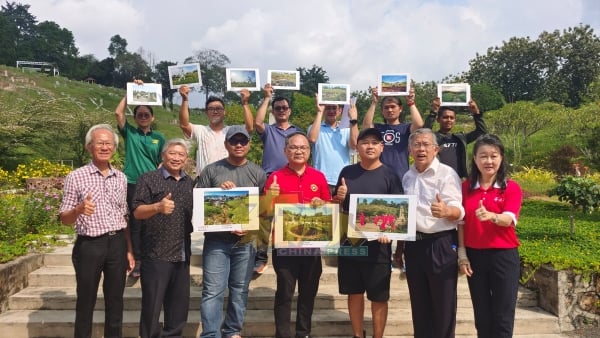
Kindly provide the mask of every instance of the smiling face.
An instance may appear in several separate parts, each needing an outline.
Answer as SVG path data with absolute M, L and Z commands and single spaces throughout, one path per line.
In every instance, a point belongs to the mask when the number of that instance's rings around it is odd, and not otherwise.
M 476 165 L 483 179 L 487 179 L 494 178 L 498 172 L 502 162 L 502 156 L 500 151 L 498 147 L 493 145 L 484 145 L 479 146 L 476 150 L 476 152 L 473 157 Z
M 422 172 L 430 166 L 439 151 L 439 147 L 435 143 L 433 137 L 434 137 L 433 133 L 424 133 L 420 134 L 415 134 L 411 139 L 409 146 L 410 153 L 414 160 L 414 165 L 418 172 Z
M 454 125 L 455 125 L 456 117 L 456 113 L 450 109 L 446 109 L 442 111 L 442 115 L 437 118 L 437 120 L 440 126 L 440 131 L 444 133 L 450 132 Z
M 272 107 L 272 113 L 274 116 L 277 123 L 283 123 L 288 121 L 291 113 L 291 109 L 289 103 L 286 99 L 280 99 L 278 100 L 273 102 Z
M 91 141 L 86 147 L 89 153 L 91 154 L 93 163 L 99 167 L 108 164 L 116 148 L 114 134 L 110 131 L 106 129 L 97 129 L 92 132 L 91 137 Z
M 163 166 L 170 174 L 174 176 L 178 176 L 180 172 L 183 168 L 186 162 L 187 158 L 187 150 L 185 146 L 178 144 L 171 144 L 162 154 Z
M 325 117 L 325 122 L 330 125 L 333 125 L 338 119 L 341 114 L 342 110 L 338 105 L 326 105 L 324 109 Z
M 223 123 L 225 114 L 225 110 L 223 104 L 219 101 L 212 101 L 206 106 L 205 111 L 209 121 L 210 125 L 217 125 Z
M 310 156 L 310 147 L 309 142 L 306 136 L 298 134 L 299 135 L 294 135 L 288 139 L 285 148 L 285 152 L 288 162 L 292 165 L 303 165 L 307 163 Z
M 145 130 L 150 128 L 152 123 L 154 120 L 154 116 L 148 106 L 138 106 L 136 110 L 134 112 L 134 118 L 137 125 L 140 129 Z
M 236 134 L 229 139 L 225 141 L 225 147 L 228 152 L 230 159 L 238 160 L 242 160 L 246 158 L 247 153 L 248 153 L 250 148 L 250 144 L 249 140 L 245 135 L 241 134 Z

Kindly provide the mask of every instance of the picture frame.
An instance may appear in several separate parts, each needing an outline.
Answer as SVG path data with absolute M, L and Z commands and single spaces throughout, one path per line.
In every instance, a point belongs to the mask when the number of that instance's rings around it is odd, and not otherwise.
M 317 99 L 319 104 L 350 104 L 350 84 L 340 84 L 318 83 L 318 95 Z
M 441 101 L 441 106 L 468 106 L 468 102 L 471 100 L 470 87 L 469 83 L 453 83 L 451 84 L 446 83 L 442 84 L 437 84 L 437 94 Z
M 245 230 L 259 230 L 259 191 L 258 187 L 237 187 L 232 189 L 210 188 L 193 188 L 193 205 L 192 224 L 195 232 L 207 232 Z
M 275 203 L 274 210 L 274 248 L 326 248 L 339 247 L 340 238 L 339 219 L 339 205 L 334 203 L 327 203 L 315 208 L 309 203 Z
M 161 84 L 155 83 L 151 83 L 137 84 L 129 81 L 126 85 L 127 105 L 162 105 L 162 88 Z
M 411 84 L 410 73 L 393 73 L 391 74 L 381 74 L 378 81 L 378 96 L 404 96 L 409 95 L 410 91 Z
M 226 79 L 227 91 L 240 91 L 243 89 L 247 89 L 250 91 L 259 91 L 260 89 L 259 70 L 255 68 L 226 68 Z
M 369 240 L 374 240 L 383 235 L 387 236 L 391 240 L 403 240 L 414 241 L 416 234 L 416 213 L 417 199 L 416 195 L 401 195 L 393 194 L 389 195 L 385 194 L 381 195 L 375 194 L 350 194 L 348 225 L 348 237 L 357 238 L 365 238 Z
M 188 64 L 168 66 L 168 71 L 170 86 L 171 89 L 177 89 L 184 85 L 191 87 L 201 87 L 202 83 L 201 72 L 199 63 L 192 63 Z
M 300 90 L 300 71 L 282 70 L 267 70 L 267 83 L 270 83 L 273 89 L 278 90 Z

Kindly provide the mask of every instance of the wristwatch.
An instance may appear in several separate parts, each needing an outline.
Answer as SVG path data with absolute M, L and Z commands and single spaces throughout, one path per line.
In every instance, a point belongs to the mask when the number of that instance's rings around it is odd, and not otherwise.
M 350 125 L 354 125 L 358 124 L 358 120 L 356 119 L 350 119 L 349 121 Z

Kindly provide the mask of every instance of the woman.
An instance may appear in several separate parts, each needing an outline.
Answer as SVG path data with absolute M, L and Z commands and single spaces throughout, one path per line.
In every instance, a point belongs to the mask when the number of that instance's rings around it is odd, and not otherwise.
M 475 141 L 470 176 L 462 183 L 463 203 L 465 211 L 464 224 L 458 225 L 459 243 L 458 254 L 460 271 L 468 276 L 468 281 L 473 307 L 478 337 L 512 337 L 520 271 L 519 244 L 515 230 L 522 202 L 522 191 L 517 183 L 507 178 L 504 146 L 496 135 L 482 135 Z

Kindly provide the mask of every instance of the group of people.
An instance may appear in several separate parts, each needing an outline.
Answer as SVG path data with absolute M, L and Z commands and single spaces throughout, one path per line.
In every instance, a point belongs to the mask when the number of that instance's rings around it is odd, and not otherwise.
M 504 148 L 498 137 L 487 134 L 482 114 L 473 100 L 468 107 L 477 128 L 469 133 L 452 133 L 457 113 L 452 107 L 441 107 L 436 98 L 425 123 L 414 102 L 414 89 L 406 99 L 412 122 L 401 123 L 402 100 L 391 96 L 379 97 L 374 87 L 371 104 L 358 131 L 358 112 L 353 104 L 348 111 L 350 127 L 340 127 L 341 106 L 317 104 L 315 119 L 306 132 L 290 123 L 290 100 L 275 96 L 271 85 L 264 85 L 264 100 L 253 117 L 248 101 L 251 94 L 245 89 L 240 92 L 245 125 L 225 125 L 225 104 L 220 98 L 210 97 L 205 104 L 208 126 L 190 123 L 188 107 L 189 87 L 178 88 L 182 101 L 178 118 L 184 137 L 168 140 L 151 128 L 154 116 L 150 106 L 136 106 L 133 111 L 136 127 L 125 119 L 126 97 L 120 102 L 115 111 L 119 133 L 125 142 L 126 155 L 123 173 L 111 166 L 110 159 L 120 142 L 117 133 L 107 123 L 91 127 L 85 139 L 92 162 L 72 172 L 66 179 L 60 217 L 64 224 L 74 224 L 78 235 L 72 252 L 77 282 L 75 337 L 91 336 L 92 317 L 100 276 L 104 274 L 105 337 L 120 337 L 126 272 L 133 278 L 141 277 L 142 303 L 139 333 L 141 337 L 181 336 L 188 317 L 193 196 L 193 188 L 258 187 L 262 192 L 259 231 L 208 232 L 204 234 L 201 312 L 202 337 L 241 337 L 251 275 L 266 270 L 274 203 L 304 203 L 316 206 L 326 203 L 340 203 L 342 235 L 341 247 L 366 247 L 366 256 L 339 255 L 338 260 L 338 291 L 348 297 L 348 309 L 354 337 L 365 338 L 364 313 L 364 294 L 371 303 L 373 337 L 382 338 L 387 320 L 392 258 L 405 267 L 410 296 L 415 337 L 454 337 L 456 318 L 456 287 L 459 272 L 467 275 L 475 313 L 476 328 L 480 337 L 512 337 L 519 273 L 518 241 L 515 232 L 522 197 L 520 187 L 507 177 Z M 277 279 L 274 303 L 275 337 L 310 337 L 312 313 L 322 271 L 320 255 L 290 256 L 273 248 L 272 260 Z M 350 194 L 409 194 L 417 196 L 416 241 L 398 242 L 392 256 L 392 241 L 383 234 L 373 242 L 347 237 Z M 254 130 L 263 142 L 263 158 L 260 166 L 246 159 Z M 183 170 L 189 155 L 189 140 L 196 141 L 196 179 Z M 294 332 L 291 327 L 292 299 L 298 284 L 298 295 Z M 376 105 L 380 104 L 384 123 L 373 123 Z M 475 142 L 468 172 L 467 144 Z M 360 162 L 350 165 L 350 150 L 356 150 Z M 270 106 L 275 124 L 264 123 Z M 229 295 L 224 319 L 223 309 L 226 290 Z M 438 132 L 430 130 L 436 120 L 440 125 Z M 158 321 L 163 309 L 163 325 Z M 409 166 L 409 153 L 415 162 Z

